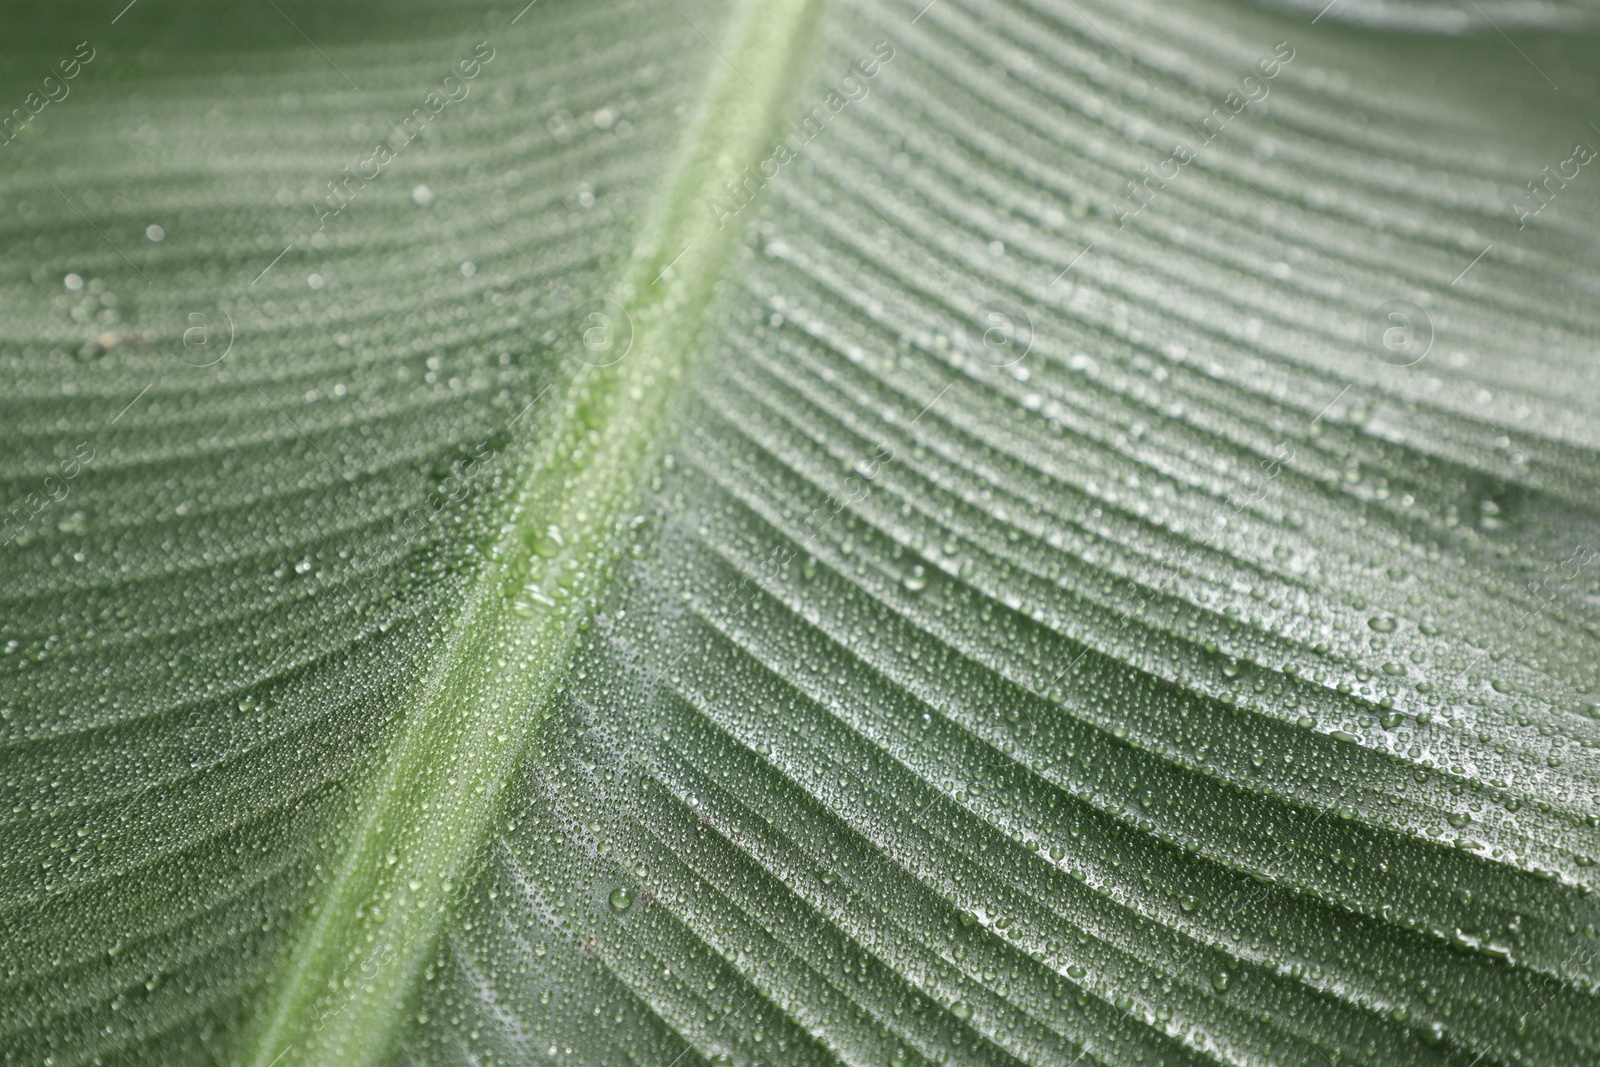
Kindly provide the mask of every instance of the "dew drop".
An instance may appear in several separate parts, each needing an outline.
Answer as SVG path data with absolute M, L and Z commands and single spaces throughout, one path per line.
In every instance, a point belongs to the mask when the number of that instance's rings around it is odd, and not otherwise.
M 912 567 L 902 580 L 902 584 L 907 591 L 914 593 L 919 592 L 926 588 L 928 581 L 924 566 L 919 564 Z

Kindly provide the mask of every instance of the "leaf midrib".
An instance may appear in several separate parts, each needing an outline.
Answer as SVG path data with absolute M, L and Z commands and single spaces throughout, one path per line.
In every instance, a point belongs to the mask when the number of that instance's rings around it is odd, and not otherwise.
M 584 610 L 606 580 L 649 447 L 672 406 L 670 398 L 694 353 L 716 281 L 733 255 L 739 227 L 722 227 L 706 205 L 742 164 L 767 156 L 807 39 L 817 0 L 738 0 L 703 91 L 634 252 L 616 276 L 608 296 L 632 323 L 633 346 L 612 366 L 579 365 L 557 393 L 544 397 L 546 424 L 536 442 L 510 452 L 512 502 L 500 539 L 485 554 L 443 649 L 411 699 L 379 769 L 361 786 L 340 859 L 234 1059 L 258 1067 L 321 1063 L 352 1065 L 380 1060 L 396 1034 L 444 919 L 486 837 L 519 752 L 536 738 L 542 711 L 563 676 Z M 527 618 L 511 606 L 542 560 L 530 547 L 553 526 L 562 531 L 563 557 L 582 561 L 582 576 L 571 589 L 572 610 Z

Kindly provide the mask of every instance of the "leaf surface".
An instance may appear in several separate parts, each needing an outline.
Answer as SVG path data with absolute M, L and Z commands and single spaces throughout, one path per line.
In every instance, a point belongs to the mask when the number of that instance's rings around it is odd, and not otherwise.
M 361 8 L 231 14 L 199 27 L 158 6 L 5 147 L 4 365 L 5 576 L 1 1047 L 14 1062 L 617 1062 L 1585 1064 L 1596 1058 L 1596 522 L 1594 193 L 1582 156 L 1594 42 L 1526 33 L 1445 38 L 1383 34 L 1232 3 L 542 3 L 523 9 L 406 10 L 381 27 Z M 70 55 L 68 13 L 29 55 Z

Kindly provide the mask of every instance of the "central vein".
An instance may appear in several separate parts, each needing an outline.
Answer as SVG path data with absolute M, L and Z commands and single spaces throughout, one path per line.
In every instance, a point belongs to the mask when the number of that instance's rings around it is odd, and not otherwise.
M 767 154 L 814 0 L 738 0 L 727 36 L 711 62 L 703 95 L 638 246 L 591 325 L 618 349 L 632 336 L 625 355 L 607 367 L 585 365 L 568 381 L 556 427 L 518 461 L 518 493 L 505 534 L 491 552 L 434 666 L 411 699 L 399 734 L 356 807 L 350 844 L 256 1018 L 236 1062 L 260 1067 L 317 1064 L 359 1065 L 384 1058 L 435 944 L 447 909 L 485 843 L 519 750 L 533 738 L 536 719 L 566 671 L 582 611 L 563 611 L 538 579 L 544 557 L 556 552 L 566 562 L 565 603 L 584 604 L 595 596 L 608 571 L 643 463 L 701 333 L 713 285 L 732 256 L 737 227 L 722 227 L 707 206 L 740 164 Z

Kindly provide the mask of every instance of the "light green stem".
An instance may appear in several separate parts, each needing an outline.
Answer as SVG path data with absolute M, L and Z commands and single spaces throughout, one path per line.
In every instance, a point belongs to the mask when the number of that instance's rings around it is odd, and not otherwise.
M 588 603 L 605 577 L 648 449 L 671 405 L 669 398 L 699 337 L 714 282 L 731 257 L 738 226 L 720 224 L 708 201 L 726 199 L 720 187 L 743 165 L 768 157 L 814 0 L 740 0 L 707 75 L 707 87 L 639 245 L 611 293 L 611 327 L 633 340 L 624 357 L 607 367 L 583 365 L 561 396 L 557 424 L 518 464 L 519 495 L 503 538 L 492 549 L 435 665 L 412 698 L 384 766 L 364 788 L 347 849 L 235 1059 L 255 1067 L 324 1064 L 352 1067 L 382 1059 L 399 1031 L 450 904 L 487 840 L 518 751 L 534 737 L 534 724 L 566 670 L 582 609 L 546 608 L 525 589 L 547 571 L 549 553 L 565 564 L 566 606 Z M 574 339 L 573 360 L 585 350 Z

